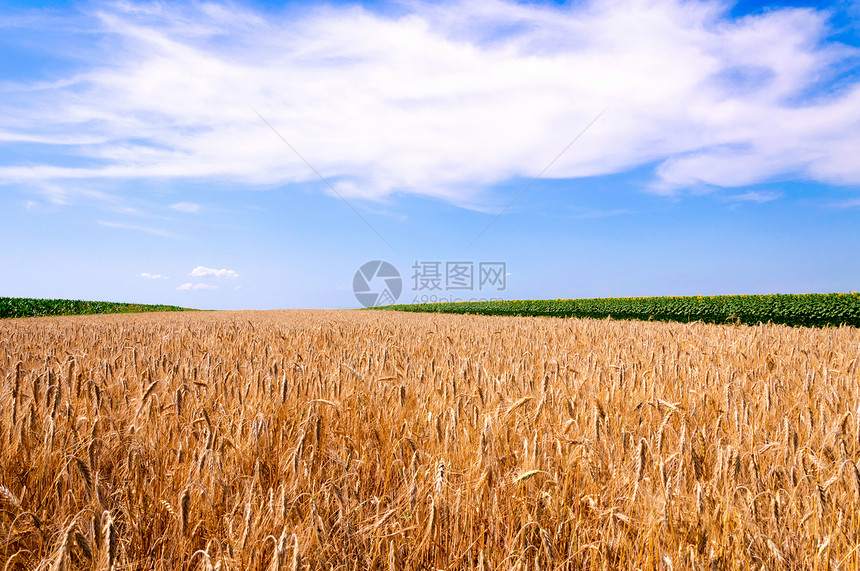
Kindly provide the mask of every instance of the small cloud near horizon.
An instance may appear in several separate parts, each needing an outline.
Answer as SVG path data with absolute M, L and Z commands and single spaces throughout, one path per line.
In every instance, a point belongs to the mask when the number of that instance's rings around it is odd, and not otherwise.
M 169 279 L 169 277 L 161 274 L 153 274 L 146 272 L 144 272 L 139 274 L 140 277 L 148 279 Z
M 239 274 L 233 270 L 229 269 L 220 269 L 210 268 L 203 266 L 198 266 L 193 269 L 189 275 L 195 277 L 213 276 L 217 278 L 225 277 L 230 278 L 238 278 Z

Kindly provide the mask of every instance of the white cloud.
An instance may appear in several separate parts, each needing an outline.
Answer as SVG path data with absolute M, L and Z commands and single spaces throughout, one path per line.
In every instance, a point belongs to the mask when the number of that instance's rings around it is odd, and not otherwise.
M 178 202 L 171 205 L 170 204 L 170 208 L 180 212 L 189 213 L 196 213 L 200 211 L 201 207 L 199 204 L 188 202 Z
M 202 266 L 198 266 L 193 269 L 189 275 L 195 277 L 213 276 L 219 278 L 223 277 L 234 278 L 238 278 L 239 276 L 234 270 L 209 268 Z
M 168 278 L 170 277 L 159 274 L 153 274 L 146 272 L 142 272 L 144 273 L 139 274 L 139 276 L 147 279 L 170 279 Z
M 14 92 L 0 107 L 0 141 L 38 141 L 59 151 L 96 159 L 85 166 L 68 166 L 68 161 L 0 166 L 0 179 L 12 182 L 45 183 L 74 180 L 189 177 L 266 185 L 318 180 L 315 174 L 255 115 L 252 105 L 343 195 L 378 200 L 396 192 L 427 195 L 470 207 L 486 201 L 483 187 L 512 177 L 534 177 L 604 107 L 608 111 L 544 176 L 573 177 L 619 172 L 644 164 L 658 163 L 655 191 L 672 194 L 689 187 L 741 186 L 776 178 L 799 177 L 835 184 L 860 185 L 860 163 L 851 149 L 860 149 L 860 82 L 848 78 L 836 89 L 826 85 L 858 55 L 858 50 L 828 42 L 827 12 L 779 7 L 734 21 L 726 16 L 727 4 L 690 0 L 620 0 L 553 7 L 491 1 L 405 4 L 409 14 L 386 16 L 355 6 L 322 8 L 265 17 L 233 4 L 172 5 L 123 3 L 98 13 L 99 24 L 111 45 L 89 69 L 64 82 Z
M 177 290 L 183 291 L 192 290 L 213 290 L 218 289 L 218 286 L 202 283 L 192 284 L 194 283 L 184 283 L 177 287 Z

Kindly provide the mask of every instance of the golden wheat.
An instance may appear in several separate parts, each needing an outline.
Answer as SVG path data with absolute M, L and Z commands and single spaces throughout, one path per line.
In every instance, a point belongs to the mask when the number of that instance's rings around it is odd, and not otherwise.
M 294 311 L 161 314 L 0 321 L 0 570 L 379 569 L 859 569 L 860 558 L 860 331 L 850 328 L 815 329 L 358 312 Z

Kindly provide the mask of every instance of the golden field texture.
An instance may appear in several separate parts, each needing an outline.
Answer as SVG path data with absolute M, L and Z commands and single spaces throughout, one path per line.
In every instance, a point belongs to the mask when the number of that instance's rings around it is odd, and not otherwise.
M 0 569 L 235 570 L 352 569 L 860 569 L 860 362 L 860 332 L 854 328 L 812 329 L 365 312 L 286 311 L 161 314 L 0 321 Z

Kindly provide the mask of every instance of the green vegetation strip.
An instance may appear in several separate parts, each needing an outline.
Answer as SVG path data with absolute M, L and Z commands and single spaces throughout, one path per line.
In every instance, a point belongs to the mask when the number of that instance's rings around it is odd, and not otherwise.
M 516 316 L 541 316 L 603 318 L 691 322 L 759 324 L 768 322 L 796 326 L 860 326 L 860 293 L 744 295 L 726 296 L 686 296 L 549 300 L 528 300 L 440 303 L 384 306 L 376 309 L 422 312 Z
M 191 311 L 188 309 L 174 306 L 85 301 L 18 298 L 0 297 L 0 318 L 10 318 L 52 316 L 84 315 L 118 313 L 164 312 L 169 311 Z

